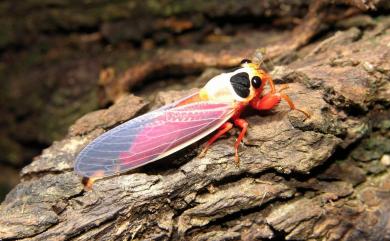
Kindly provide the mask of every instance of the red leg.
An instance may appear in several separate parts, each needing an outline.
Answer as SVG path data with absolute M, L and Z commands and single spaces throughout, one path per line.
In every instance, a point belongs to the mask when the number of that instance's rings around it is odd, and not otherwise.
M 281 100 L 280 94 L 274 94 L 270 92 L 270 93 L 267 94 L 260 98 L 256 98 L 251 101 L 250 103 L 252 107 L 258 110 L 269 110 L 273 108 L 279 104 Z
M 281 100 L 282 99 L 286 101 L 289 106 L 291 110 L 295 110 L 299 111 L 305 115 L 308 119 L 311 116 L 306 112 L 300 109 L 297 109 L 293 103 L 289 96 L 281 92 L 283 90 L 287 88 L 287 86 L 283 86 L 279 93 L 272 93 L 272 91 L 267 94 L 261 98 L 257 98 L 251 101 L 250 103 L 252 107 L 258 110 L 269 110 L 273 108 L 279 104 Z
M 238 166 L 239 164 L 239 162 L 238 149 L 241 142 L 246 133 L 248 125 L 248 123 L 243 119 L 235 119 L 234 122 L 234 124 L 241 128 L 243 128 L 242 129 L 235 143 L 235 147 L 234 145 L 235 151 L 235 161 Z
M 202 151 L 199 155 L 201 157 L 203 157 L 206 153 L 210 146 L 221 136 L 227 132 L 231 129 L 232 129 L 233 125 L 232 123 L 228 122 L 226 122 L 220 127 L 218 132 L 208 141 Z
M 283 93 L 279 93 L 281 98 L 285 100 L 288 104 L 291 110 L 296 110 L 302 113 L 307 117 L 305 118 L 310 118 L 310 116 L 306 111 L 299 109 L 296 108 L 292 101 L 289 97 L 289 96 Z

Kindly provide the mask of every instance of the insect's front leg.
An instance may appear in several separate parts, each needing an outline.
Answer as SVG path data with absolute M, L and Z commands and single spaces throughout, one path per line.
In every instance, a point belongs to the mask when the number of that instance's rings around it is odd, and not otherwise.
M 289 106 L 291 110 L 296 110 L 302 113 L 308 118 L 311 116 L 305 111 L 297 108 L 296 108 L 294 104 L 288 95 L 282 92 L 284 90 L 288 88 L 288 87 L 289 86 L 285 85 L 279 90 L 279 92 L 272 91 L 272 90 L 268 93 L 260 98 L 254 98 L 250 103 L 250 105 L 254 108 L 258 110 L 269 110 L 275 107 L 279 104 L 282 99 L 286 101 Z

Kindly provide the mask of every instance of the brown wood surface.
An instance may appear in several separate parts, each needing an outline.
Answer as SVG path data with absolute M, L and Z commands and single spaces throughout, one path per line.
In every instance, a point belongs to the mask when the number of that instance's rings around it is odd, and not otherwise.
M 144 60 L 130 66 L 118 75 L 107 69 L 101 74 L 100 83 L 106 100 L 115 103 L 108 108 L 86 114 L 71 126 L 66 137 L 55 142 L 20 172 L 22 180 L 8 195 L 0 207 L 0 239 L 43 240 L 351 240 L 390 240 L 390 99 L 390 18 L 386 16 L 373 17 L 357 12 L 336 18 L 327 10 L 314 5 L 306 20 L 292 30 L 275 33 L 264 31 L 242 33 L 224 44 L 205 44 L 198 48 L 160 50 Z M 116 125 L 186 94 L 190 88 L 198 87 L 222 68 L 235 66 L 243 57 L 249 57 L 262 46 L 274 60 L 271 75 L 280 80 L 277 85 L 288 83 L 290 88 L 286 91 L 297 106 L 311 113 L 311 118 L 306 120 L 300 112 L 290 111 L 284 102 L 273 111 L 261 113 L 250 111 L 243 114 L 249 123 L 249 129 L 240 149 L 241 164 L 238 168 L 234 162 L 233 144 L 237 135 L 236 130 L 215 143 L 205 157 L 197 157 L 204 140 L 167 158 L 125 174 L 96 181 L 92 190 L 85 190 L 80 178 L 73 171 L 73 164 L 76 154 L 93 138 Z M 137 93 L 142 97 L 129 94 L 129 89 L 156 75 L 171 74 L 177 68 L 186 73 L 203 73 L 181 83 L 180 91 L 167 89 L 160 91 L 154 83 L 148 83 L 147 87 Z M 280 44 L 293 36 L 300 41 Z M 328 32 L 317 39 L 312 39 L 324 29 Z M 363 3 L 368 1 L 342 1 Z M 329 29 L 330 22 L 336 29 Z

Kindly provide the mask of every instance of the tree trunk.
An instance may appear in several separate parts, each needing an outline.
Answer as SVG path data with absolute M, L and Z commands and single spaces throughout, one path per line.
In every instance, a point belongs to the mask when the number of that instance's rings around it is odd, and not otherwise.
M 266 31 L 251 32 L 238 36 L 222 47 L 210 43 L 198 48 L 182 50 L 170 49 L 156 53 L 146 60 L 133 65 L 119 75 L 101 79 L 107 100 L 115 102 L 110 108 L 87 114 L 70 127 L 68 135 L 60 141 L 55 142 L 21 171 L 22 181 L 8 195 L 0 207 L 0 239 L 57 240 L 146 240 L 373 240 L 390 240 L 390 101 L 390 17 L 382 16 L 374 19 L 367 15 L 356 15 L 333 25 L 343 30 L 324 35 L 318 40 L 312 40 L 331 13 L 327 13 L 316 23 L 308 21 L 297 27 L 301 30 L 274 34 Z M 95 137 L 116 125 L 186 94 L 187 91 L 164 90 L 158 93 L 155 83 L 150 83 L 137 93 L 145 98 L 127 94 L 128 89 L 146 80 L 165 73 L 169 75 L 177 70 L 192 74 L 205 70 L 195 82 L 191 77 L 181 85 L 182 90 L 199 86 L 220 70 L 212 69 L 236 65 L 240 59 L 254 53 L 257 47 L 273 45 L 273 39 L 278 43 L 298 35 L 302 37 L 299 43 L 287 42 L 272 50 L 277 63 L 271 74 L 281 84 L 288 83 L 287 93 L 298 107 L 310 112 L 311 116 L 308 120 L 299 112 L 291 111 L 284 102 L 272 112 L 246 111 L 243 116 L 249 123 L 248 132 L 240 149 L 240 167 L 235 166 L 233 145 L 237 134 L 232 131 L 227 137 L 217 141 L 203 158 L 197 156 L 205 140 L 159 161 L 125 174 L 95 181 L 92 190 L 85 190 L 81 180 L 73 171 L 73 162 L 78 152 Z M 302 26 L 315 28 L 303 30 Z

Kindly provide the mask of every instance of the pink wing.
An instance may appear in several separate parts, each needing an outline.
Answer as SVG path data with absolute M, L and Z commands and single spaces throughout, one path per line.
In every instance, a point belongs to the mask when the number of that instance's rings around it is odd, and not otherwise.
M 173 153 L 193 143 L 209 134 L 215 130 L 233 116 L 234 110 L 233 105 L 228 103 L 204 102 L 197 102 L 181 106 L 169 105 L 131 120 L 120 125 L 98 137 L 83 149 L 76 159 L 75 167 L 75 171 L 79 174 L 86 177 L 103 176 L 109 176 L 127 171 L 157 160 Z

